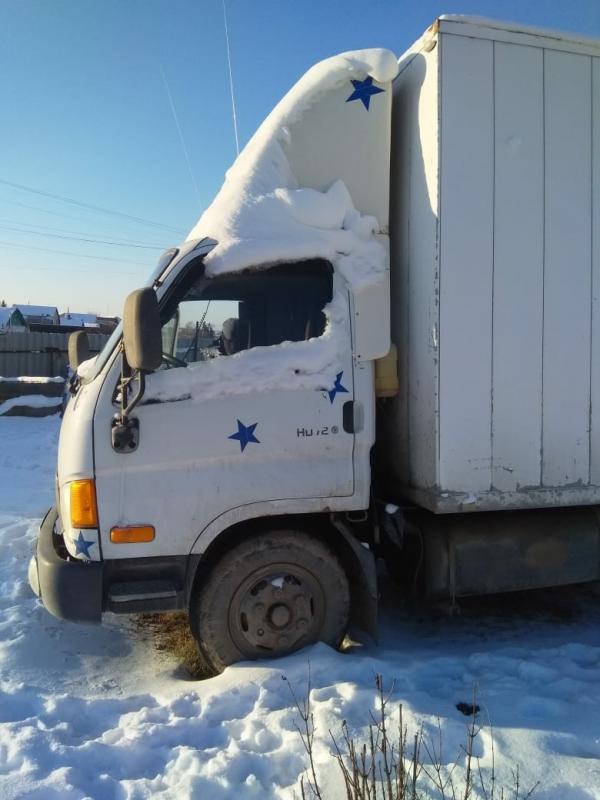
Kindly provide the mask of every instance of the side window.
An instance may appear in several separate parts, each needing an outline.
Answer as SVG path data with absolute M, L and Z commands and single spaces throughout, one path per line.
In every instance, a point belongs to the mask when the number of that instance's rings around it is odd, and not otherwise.
M 322 335 L 326 322 L 323 308 L 332 298 L 332 269 L 326 261 L 308 261 L 212 278 L 202 277 L 188 287 L 176 308 L 170 312 L 169 317 L 163 324 L 163 349 L 168 357 L 167 366 L 182 366 L 230 355 L 259 346 L 274 346 L 286 341 L 302 341 Z

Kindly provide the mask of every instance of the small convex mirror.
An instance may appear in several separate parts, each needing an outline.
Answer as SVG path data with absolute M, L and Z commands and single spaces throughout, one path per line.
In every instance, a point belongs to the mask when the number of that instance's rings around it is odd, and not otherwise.
M 126 299 L 123 316 L 123 343 L 127 362 L 132 369 L 144 372 L 150 372 L 158 368 L 162 361 L 162 342 L 160 317 L 156 292 L 151 288 L 144 288 L 133 291 Z
M 70 335 L 68 342 L 68 355 L 69 365 L 74 372 L 80 364 L 90 358 L 90 350 L 88 337 L 86 331 L 76 331 Z

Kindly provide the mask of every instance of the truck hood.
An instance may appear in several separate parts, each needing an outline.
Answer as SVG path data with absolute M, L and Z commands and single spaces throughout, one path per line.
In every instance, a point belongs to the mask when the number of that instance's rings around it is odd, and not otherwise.
M 65 483 L 81 478 L 90 478 L 94 476 L 93 446 L 93 428 L 92 424 L 95 405 L 97 398 L 97 379 L 85 384 L 81 385 L 76 395 L 69 400 L 63 419 L 60 432 L 58 452 L 58 463 L 57 468 L 59 487 L 63 487 Z

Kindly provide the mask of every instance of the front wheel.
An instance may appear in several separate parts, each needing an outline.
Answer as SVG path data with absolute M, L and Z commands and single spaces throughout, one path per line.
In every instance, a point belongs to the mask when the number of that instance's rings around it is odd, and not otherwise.
M 321 541 L 300 531 L 273 532 L 252 537 L 236 545 L 213 567 L 205 582 L 194 592 L 190 609 L 190 624 L 203 654 L 215 670 L 220 671 L 228 665 L 242 660 L 278 657 L 320 640 L 335 647 L 339 646 L 347 629 L 350 604 L 350 594 L 346 574 L 333 552 Z

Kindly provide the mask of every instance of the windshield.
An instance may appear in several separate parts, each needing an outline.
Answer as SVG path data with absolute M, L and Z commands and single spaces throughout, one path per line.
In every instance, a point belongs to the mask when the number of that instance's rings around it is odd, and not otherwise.
M 117 344 L 121 340 L 123 329 L 123 324 L 121 320 L 105 344 L 101 352 L 96 356 L 95 361 L 89 375 L 81 376 L 82 383 L 87 383 L 92 380 L 94 380 L 108 362 Z M 154 269 L 148 281 L 145 285 L 157 288 L 165 278 L 165 274 L 173 264 L 176 256 L 180 254 L 181 250 L 177 248 L 173 248 L 164 252 L 159 261 L 157 267 Z M 186 267 L 183 274 L 186 274 L 188 269 L 197 261 L 193 260 Z M 201 244 L 205 242 L 213 246 L 215 243 L 210 240 L 202 240 Z M 198 244 L 191 243 L 191 249 L 194 250 L 198 248 Z M 203 259 L 205 252 L 199 258 Z M 185 256 L 185 248 L 183 252 Z
M 99 374 L 106 364 L 122 335 L 123 325 L 121 320 L 106 342 L 103 348 L 97 356 L 94 361 L 93 367 L 88 374 L 80 375 L 81 380 L 86 383 L 92 380 Z M 157 265 L 150 275 L 146 285 L 153 285 L 162 275 L 179 251 L 176 247 L 164 252 L 160 258 Z

